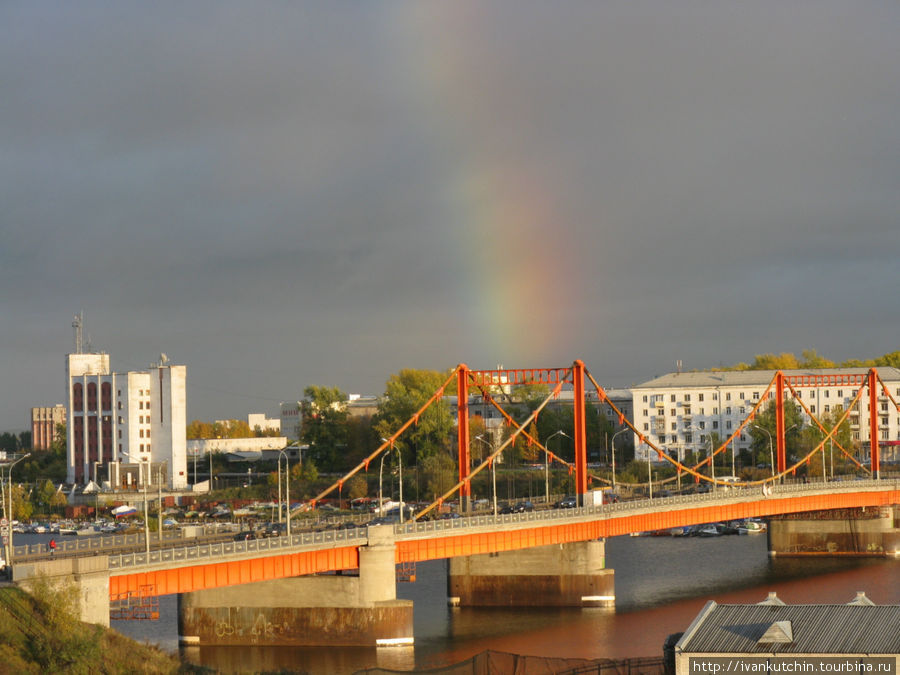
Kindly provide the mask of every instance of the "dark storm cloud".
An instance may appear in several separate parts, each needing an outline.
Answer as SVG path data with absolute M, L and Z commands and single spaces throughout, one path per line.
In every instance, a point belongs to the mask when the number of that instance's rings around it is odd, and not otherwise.
M 691 369 L 751 359 L 755 353 L 813 348 L 835 359 L 872 357 L 896 349 L 900 151 L 900 7 L 885 2 L 708 3 L 639 0 L 550 6 L 539 3 L 153 3 L 4 3 L 0 8 L 0 344 L 4 366 L 0 429 L 25 427 L 28 407 L 63 401 L 63 355 L 71 348 L 71 315 L 84 308 L 95 346 L 110 351 L 115 368 L 143 367 L 161 351 L 188 367 L 190 417 L 236 416 L 297 396 L 307 384 L 332 384 L 354 392 L 379 393 L 387 376 L 402 367 L 555 365 L 579 357 L 611 385 L 628 384 L 669 369 L 678 357 Z M 487 172 L 528 175 L 549 210 L 546 228 L 572 259 L 551 282 L 566 290 L 552 308 L 536 307 L 521 325 L 563 317 L 551 354 L 509 347 L 530 363 L 514 364 L 488 347 L 491 325 L 469 326 L 458 317 L 492 291 L 473 282 L 472 250 L 517 223 L 494 221 L 533 200 L 480 183 L 478 204 L 457 185 Z M 543 275 L 546 270 L 518 269 L 496 250 L 498 274 Z

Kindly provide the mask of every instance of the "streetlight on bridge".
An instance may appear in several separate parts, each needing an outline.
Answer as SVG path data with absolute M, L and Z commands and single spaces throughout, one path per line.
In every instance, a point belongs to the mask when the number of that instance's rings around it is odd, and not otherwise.
M 490 461 L 491 465 L 492 485 L 492 490 L 493 512 L 494 517 L 498 516 L 496 486 L 496 479 L 495 464 L 496 458 L 491 458 Z M 480 435 L 473 438 L 487 445 L 489 454 L 492 454 L 493 450 L 493 445 L 483 438 L 484 437 Z
M 558 430 L 552 434 L 544 441 L 545 453 L 545 502 L 549 507 L 549 441 L 554 437 L 560 435 L 571 439 L 571 437 L 562 430 Z
M 7 545 L 8 549 L 6 555 L 7 564 L 11 565 L 13 561 L 14 546 L 13 545 L 13 527 L 12 498 L 13 486 L 11 478 L 11 471 L 14 466 L 31 455 L 30 452 L 9 464 L 7 473 L 8 479 L 8 511 L 5 504 L 3 505 L 6 512 L 8 537 L 7 538 Z M 0 485 L 2 485 L 2 476 L 0 476 Z
M 614 433 L 611 440 L 612 460 L 612 485 L 614 493 L 616 489 L 616 469 L 615 458 L 616 460 L 615 441 L 616 437 L 630 430 L 626 427 Z
M 280 450 L 277 464 L 278 472 L 278 493 L 279 523 L 282 522 L 281 478 L 281 458 L 284 454 L 285 462 L 285 499 L 287 507 L 286 519 L 287 523 L 286 530 L 289 538 L 291 534 L 291 506 L 289 492 L 290 479 L 289 458 L 286 452 L 287 448 Z

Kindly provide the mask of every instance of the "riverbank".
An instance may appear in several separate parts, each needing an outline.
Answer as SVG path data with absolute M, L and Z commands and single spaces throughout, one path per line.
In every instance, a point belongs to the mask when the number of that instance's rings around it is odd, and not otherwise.
M 109 675 L 131 673 L 165 674 L 210 672 L 204 669 L 182 663 L 177 656 L 150 645 L 139 643 L 115 631 L 74 620 L 74 597 L 71 592 L 55 590 L 46 585 L 38 583 L 33 596 L 10 584 L 0 585 L 0 673 L 30 674 L 55 673 L 100 673 Z

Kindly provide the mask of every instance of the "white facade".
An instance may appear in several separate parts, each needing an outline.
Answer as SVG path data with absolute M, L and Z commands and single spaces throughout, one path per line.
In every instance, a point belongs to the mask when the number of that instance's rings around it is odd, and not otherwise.
M 281 423 L 280 428 L 283 435 L 292 440 L 299 440 L 302 423 L 302 402 L 283 402 L 280 406 L 280 413 Z
M 681 460 L 687 451 L 710 451 L 710 435 L 716 432 L 721 442 L 730 437 L 763 396 L 776 371 L 727 371 L 721 372 L 671 373 L 631 388 L 635 429 L 658 447 Z M 819 417 L 841 406 L 845 411 L 860 387 L 831 383 L 818 386 L 797 387 L 800 398 L 814 416 Z M 880 395 L 878 399 L 879 413 L 879 443 L 883 444 L 882 457 L 892 456 L 900 444 L 900 417 L 895 407 L 886 396 Z M 854 440 L 864 444 L 869 441 L 869 394 L 865 391 L 858 405 L 851 413 L 849 419 Z M 786 376 L 807 376 L 813 378 L 828 376 L 865 375 L 869 369 L 861 368 L 817 369 L 783 371 Z M 886 366 L 875 369 L 896 400 L 900 400 L 900 370 Z M 636 459 L 657 459 L 649 444 L 634 436 Z M 752 439 L 746 425 L 734 442 L 735 453 L 749 449 Z M 786 400 L 793 396 L 785 391 Z M 769 399 L 774 401 L 774 390 Z
M 281 420 L 268 418 L 264 413 L 250 413 L 248 416 L 248 425 L 252 431 L 258 426 L 264 432 L 269 430 L 279 432 L 281 429 Z
M 136 464 L 142 463 L 153 468 L 137 472 L 149 482 L 155 482 L 154 476 L 166 475 L 165 482 L 171 489 L 179 489 L 187 486 L 186 461 L 186 367 L 161 363 L 144 371 L 110 373 L 108 354 L 68 354 L 67 359 L 68 437 L 67 482 L 85 484 L 99 477 L 104 466 L 112 483 L 118 485 L 120 475 L 118 463 Z

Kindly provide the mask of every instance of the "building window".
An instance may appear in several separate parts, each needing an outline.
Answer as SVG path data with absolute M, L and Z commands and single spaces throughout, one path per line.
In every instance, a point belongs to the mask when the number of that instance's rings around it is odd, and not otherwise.
M 670 414 L 673 416 L 677 415 L 676 414 L 676 409 L 670 409 Z
M 122 430 L 120 429 L 119 428 L 117 432 L 117 436 L 120 440 L 122 437 Z
M 837 392 L 837 396 L 838 398 L 842 398 L 843 396 L 843 392 L 842 390 L 838 390 Z M 900 393 L 900 391 L 897 392 Z
M 727 408 L 726 406 L 725 413 L 727 415 L 731 415 L 731 408 L 729 405 Z
M 715 419 L 712 423 L 712 428 L 714 429 L 718 429 L 718 421 L 715 421 Z
M 705 429 L 705 423 L 706 422 L 702 421 L 700 422 L 699 423 L 699 428 L 701 429 Z
M 704 395 L 703 393 L 699 393 L 698 396 L 698 400 L 700 401 L 704 401 Z
M 141 429 L 139 431 L 139 437 L 142 438 L 144 437 L 144 431 L 145 430 Z
M 687 403 L 688 402 L 691 400 L 691 395 L 690 393 L 686 393 L 684 399 Z
M 93 382 L 89 382 L 87 388 L 87 407 L 89 411 L 95 411 L 97 408 L 97 385 Z
M 676 396 L 675 394 L 671 394 L 670 397 L 670 402 L 675 402 L 676 400 Z
M 713 410 L 713 415 L 717 415 L 718 413 L 718 407 L 714 407 Z
M 824 407 L 824 411 L 827 413 L 828 412 L 830 412 L 830 405 L 826 404 Z
M 712 398 L 714 401 L 718 400 L 718 393 L 713 393 Z
M 673 431 L 677 431 L 677 424 L 676 422 L 672 422 L 671 425 L 671 430 Z
M 642 402 L 647 403 L 648 401 L 648 397 L 645 393 L 642 398 Z
M 677 435 L 672 435 L 671 438 L 670 443 L 675 444 L 677 443 Z
M 881 436 L 882 440 L 889 440 L 889 432 L 887 429 L 883 430 L 882 429 Z
M 647 409 L 643 410 L 643 416 L 645 417 L 649 416 L 649 413 Z
M 728 420 L 727 422 L 726 420 L 725 427 L 726 429 L 730 429 L 732 428 L 732 424 L 730 420 Z
M 143 401 L 139 401 L 139 409 L 143 410 Z
M 757 391 L 758 392 L 753 392 L 753 400 L 758 400 L 759 398 L 759 392 Z
M 830 391 L 826 389 L 824 392 L 824 396 L 825 398 L 829 398 L 830 394 Z
M 692 435 L 691 433 L 687 433 L 684 435 L 684 439 L 686 443 L 691 443 L 692 441 Z
M 649 423 L 645 422 L 643 425 L 643 430 L 645 431 L 649 431 Z
M 727 401 L 730 401 L 731 399 L 731 392 L 726 392 L 725 396 Z
M 149 410 L 151 406 L 150 405 L 150 401 L 148 400 L 145 405 L 145 409 Z

